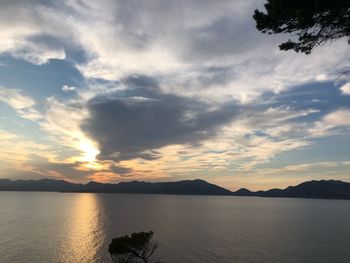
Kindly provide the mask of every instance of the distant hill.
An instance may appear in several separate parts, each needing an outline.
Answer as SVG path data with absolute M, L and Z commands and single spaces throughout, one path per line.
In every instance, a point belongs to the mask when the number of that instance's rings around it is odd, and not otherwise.
M 273 189 L 266 191 L 259 191 L 255 193 L 256 196 L 269 197 L 287 197 L 310 198 L 316 198 L 339 199 L 350 199 L 350 183 L 340 181 L 336 180 L 323 180 L 319 181 L 310 181 L 302 183 L 296 186 L 290 186 L 284 189 Z
M 107 184 L 95 182 L 90 182 L 84 185 L 82 184 L 76 184 L 61 180 L 44 179 L 42 180 L 16 180 L 0 179 L 0 191 L 38 191 L 61 192 L 82 192 L 105 193 L 125 193 L 148 194 L 165 194 L 188 195 L 231 195 L 232 192 L 228 190 L 213 184 L 211 184 L 203 180 L 187 180 L 175 182 L 158 182 L 154 183 L 134 181 L 130 182 L 123 182 L 116 184 Z
M 175 182 L 154 182 L 156 183 L 134 181 L 130 182 L 123 182 L 116 184 L 105 184 L 94 182 L 90 182 L 83 187 L 82 192 L 94 192 L 117 193 L 129 193 L 152 194 L 166 194 L 189 195 L 230 195 L 231 191 L 228 190 L 213 184 L 211 184 L 203 180 L 195 179 L 197 180 L 187 180 Z
M 260 191 L 254 192 L 244 188 L 239 189 L 238 191 L 232 192 L 226 189 L 199 179 L 193 180 L 187 180 L 175 182 L 154 182 L 156 183 L 135 181 L 127 182 L 123 182 L 116 184 L 107 184 L 95 182 L 90 182 L 86 184 L 76 184 L 61 180 L 44 179 L 40 180 L 16 180 L 0 179 L 0 191 L 38 191 L 61 192 L 81 192 L 104 193 L 122 193 L 145 194 L 163 194 L 186 195 L 218 195 L 270 197 L 285 197 L 308 198 L 343 199 L 350 199 L 350 183 L 340 181 L 332 180 L 311 181 L 305 182 L 295 186 L 290 186 L 284 189 L 273 189 L 265 191 Z
M 79 190 L 84 186 L 81 184 L 75 184 L 62 180 L 45 179 L 37 180 L 16 180 L 0 179 L 0 191 L 47 191 L 51 192 L 70 191 L 75 191 Z

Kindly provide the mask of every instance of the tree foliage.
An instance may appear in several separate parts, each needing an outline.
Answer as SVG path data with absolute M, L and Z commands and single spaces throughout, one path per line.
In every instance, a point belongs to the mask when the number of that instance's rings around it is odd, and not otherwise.
M 348 39 L 350 45 L 350 0 L 267 0 L 265 6 L 266 14 L 256 9 L 253 16 L 256 22 L 256 26 L 259 31 L 270 34 L 285 33 L 290 33 L 295 35 L 295 39 L 286 41 L 279 46 L 281 50 L 288 50 L 292 49 L 298 52 L 303 52 L 307 54 L 311 53 L 313 48 L 327 42 L 344 37 Z
M 147 232 L 132 233 L 130 237 L 129 235 L 119 237 L 112 240 L 111 244 L 109 246 L 109 252 L 112 258 L 112 261 L 116 263 L 140 263 L 138 262 L 148 263 L 150 259 L 158 247 L 157 243 L 151 241 L 154 233 L 151 231 Z

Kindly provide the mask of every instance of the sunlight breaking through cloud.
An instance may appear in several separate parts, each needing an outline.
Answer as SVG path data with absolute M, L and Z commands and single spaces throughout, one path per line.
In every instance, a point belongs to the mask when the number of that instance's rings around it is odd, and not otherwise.
M 348 42 L 341 40 L 318 47 L 309 55 L 279 51 L 278 46 L 283 36 L 265 36 L 256 29 L 252 15 L 255 9 L 263 7 L 261 0 L 217 1 L 180 0 L 176 2 L 120 1 L 64 0 L 59 4 L 48 1 L 19 1 L 0 2 L 0 28 L 4 40 L 0 44 L 0 128 L 1 145 L 0 176 L 10 174 L 15 178 L 27 173 L 29 177 L 48 176 L 84 182 L 92 179 L 110 182 L 133 179 L 153 180 L 194 178 L 199 177 L 214 181 L 221 177 L 227 184 L 242 182 L 245 174 L 250 173 L 254 176 L 263 165 L 271 168 L 278 164 L 291 167 L 307 162 L 343 161 L 344 155 L 349 154 L 349 75 L 338 73 L 348 66 Z M 343 169 L 334 166 L 337 176 L 344 176 Z M 329 147 L 329 140 L 338 147 Z

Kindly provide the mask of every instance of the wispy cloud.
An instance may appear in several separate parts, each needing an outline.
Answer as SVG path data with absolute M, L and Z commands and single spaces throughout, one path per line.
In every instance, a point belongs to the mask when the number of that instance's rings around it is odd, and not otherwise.
M 311 136 L 323 136 L 341 132 L 341 131 L 335 129 L 344 129 L 348 132 L 350 128 L 350 110 L 348 109 L 340 109 L 326 115 L 319 121 L 315 122 L 314 126 L 313 127 L 309 129 Z
M 16 110 L 19 115 L 24 118 L 29 119 L 34 121 L 42 118 L 41 114 L 35 109 L 34 108 L 35 104 L 36 104 L 34 100 L 31 98 L 22 94 L 20 90 L 16 89 L 10 89 L 2 87 L 0 87 L 0 100 Z
M 13 64 L 6 62 L 6 74 L 14 67 L 20 72 L 27 72 L 26 77 L 12 76 L 1 78 L 0 101 L 8 105 L 23 119 L 31 120 L 31 127 L 27 129 L 25 120 L 21 124 L 21 133 L 28 133 L 28 138 L 21 137 L 13 131 L 19 128 L 3 119 L 0 127 L 12 132 L 0 133 L 3 148 L 20 150 L 19 141 L 23 147 L 23 154 L 17 156 L 27 165 L 18 170 L 36 174 L 85 180 L 92 179 L 107 181 L 120 180 L 126 177 L 156 179 L 189 177 L 199 175 L 236 174 L 261 173 L 268 174 L 267 170 L 258 170 L 259 165 L 266 165 L 284 153 L 306 149 L 322 138 L 347 134 L 350 126 L 349 107 L 350 89 L 346 77 L 339 78 L 338 71 L 347 65 L 348 44 L 342 40 L 318 48 L 310 55 L 278 51 L 278 45 L 284 37 L 263 35 L 256 30 L 252 14 L 254 9 L 263 6 L 261 0 L 233 1 L 187 0 L 157 2 L 149 1 L 121 1 L 63 0 L 59 5 L 50 1 L 1 1 L 0 8 L 0 28 L 3 40 L 0 44 L 0 60 L 11 57 Z M 28 76 L 35 71 L 36 83 L 41 83 L 38 77 L 47 74 L 61 82 L 47 81 L 35 88 Z M 297 171 L 291 159 L 291 165 L 280 172 Z M 14 153 L 7 150 L 0 150 L 3 156 Z M 39 157 L 29 156 L 39 151 Z M 71 71 L 63 71 L 64 67 L 70 67 Z M 62 74 L 70 74 L 62 81 Z

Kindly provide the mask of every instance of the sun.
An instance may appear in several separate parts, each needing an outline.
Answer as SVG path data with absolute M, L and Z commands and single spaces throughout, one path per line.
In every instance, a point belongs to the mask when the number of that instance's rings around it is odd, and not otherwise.
M 100 152 L 92 141 L 87 139 L 85 139 L 81 141 L 79 145 L 79 149 L 83 152 L 83 157 L 82 155 L 81 161 L 86 162 L 92 162 L 96 161 L 96 157 Z

